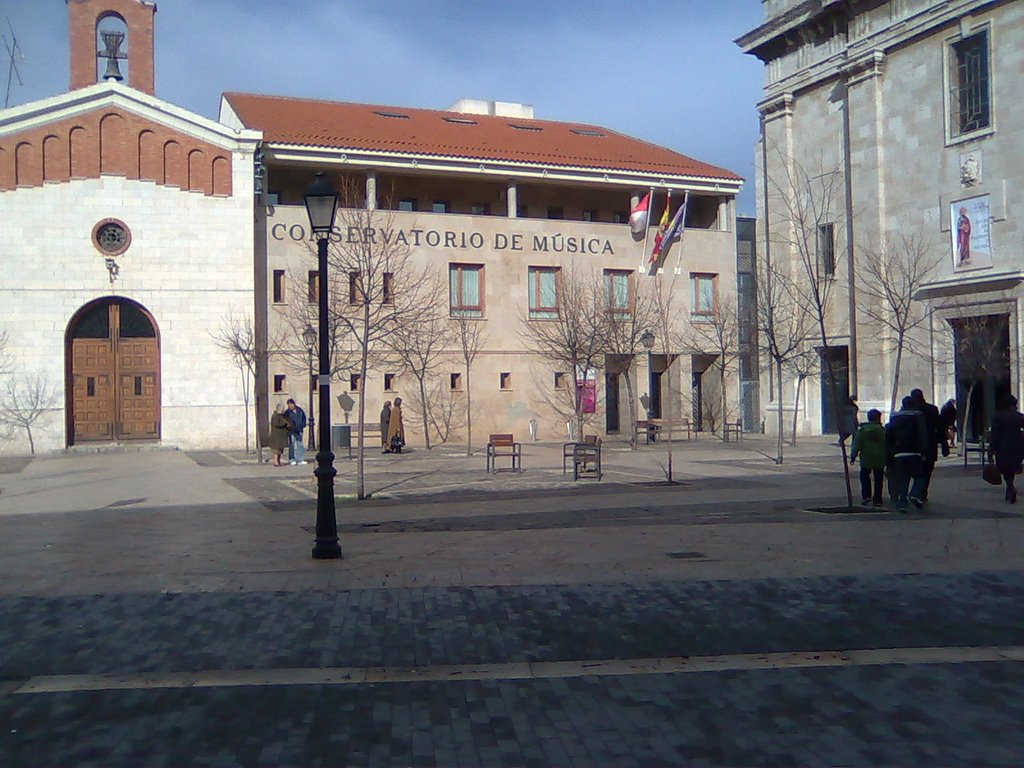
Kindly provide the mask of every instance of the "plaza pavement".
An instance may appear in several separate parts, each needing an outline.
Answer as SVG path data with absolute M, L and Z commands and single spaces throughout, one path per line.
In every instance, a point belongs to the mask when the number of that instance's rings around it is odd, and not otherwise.
M 758 435 L 727 445 L 705 436 L 672 444 L 675 486 L 664 483 L 666 447 L 605 443 L 605 478 L 575 482 L 561 472 L 561 444 L 527 443 L 523 473 L 484 474 L 484 458 L 453 445 L 394 456 L 366 455 L 368 501 L 354 501 L 354 461 L 338 458 L 338 518 L 343 560 L 311 560 L 316 491 L 310 465 L 275 468 L 241 452 L 138 451 L 58 454 L 0 463 L 0 765 L 1019 765 L 1024 754 L 1024 609 L 1024 516 L 954 458 L 940 464 L 928 509 L 901 516 L 890 509 L 846 511 L 838 448 L 824 439 L 804 439 L 775 466 L 773 443 Z

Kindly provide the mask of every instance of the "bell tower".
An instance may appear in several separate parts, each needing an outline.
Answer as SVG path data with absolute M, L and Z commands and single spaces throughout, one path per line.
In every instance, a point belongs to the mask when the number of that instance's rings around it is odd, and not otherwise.
M 70 90 L 86 87 L 106 79 L 122 80 L 119 61 L 127 60 L 127 86 L 154 96 L 154 17 L 157 10 L 156 4 L 147 0 L 66 0 L 68 9 L 70 52 Z M 110 24 L 121 29 L 100 29 Z

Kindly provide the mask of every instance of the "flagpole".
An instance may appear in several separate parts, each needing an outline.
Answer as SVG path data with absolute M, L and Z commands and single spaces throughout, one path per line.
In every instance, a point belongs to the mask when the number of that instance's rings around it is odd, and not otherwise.
M 677 254 L 677 262 L 676 266 L 677 274 L 681 266 L 681 257 L 683 249 L 683 245 L 685 236 L 687 211 L 688 206 L 689 190 L 685 190 L 684 195 L 682 221 L 680 229 L 679 244 Z

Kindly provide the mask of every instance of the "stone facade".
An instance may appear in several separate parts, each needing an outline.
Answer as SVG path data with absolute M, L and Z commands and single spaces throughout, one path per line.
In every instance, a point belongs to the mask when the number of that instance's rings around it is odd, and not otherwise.
M 986 0 L 895 0 L 855 3 L 766 2 L 764 24 L 736 42 L 765 63 L 766 82 L 760 108 L 763 124 L 757 175 L 759 250 L 762 256 L 790 268 L 799 257 L 789 237 L 794 227 L 783 200 L 784 181 L 796 166 L 835 176 L 837 193 L 828 219 L 835 224 L 836 270 L 827 314 L 830 343 L 849 353 L 848 380 L 839 380 L 843 393 L 857 394 L 862 414 L 871 406 L 889 412 L 896 364 L 895 334 L 889 323 L 873 319 L 864 284 L 867 253 L 881 253 L 892 270 L 902 238 L 915 236 L 936 266 L 916 288 L 915 309 L 925 321 L 913 331 L 900 368 L 899 396 L 919 386 L 934 403 L 957 397 L 969 437 L 981 431 L 1000 395 L 1020 392 L 1018 307 L 1024 264 L 1019 210 L 1013 192 L 1024 183 L 1024 161 L 1021 157 L 1023 107 L 1013 94 L 1024 63 L 1024 3 Z M 821 376 L 815 374 L 796 408 L 801 432 L 815 434 L 830 428 Z M 1009 336 L 996 357 L 980 367 L 964 350 L 972 346 L 969 328 L 987 316 Z M 956 219 L 963 206 L 974 216 L 974 260 L 960 264 L 956 254 Z M 780 398 L 766 378 L 762 393 L 771 430 Z M 780 395 L 783 409 L 793 409 L 792 376 Z M 964 414 L 969 395 L 975 415 Z

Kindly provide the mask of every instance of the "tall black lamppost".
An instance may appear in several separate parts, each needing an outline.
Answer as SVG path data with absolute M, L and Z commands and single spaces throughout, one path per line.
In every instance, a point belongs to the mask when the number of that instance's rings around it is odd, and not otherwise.
M 330 366 L 328 312 L 328 239 L 332 231 L 338 202 L 337 195 L 332 185 L 324 177 L 322 173 L 318 173 L 304 195 L 305 203 L 312 233 L 317 235 L 318 251 L 318 293 L 319 307 L 318 328 L 319 350 L 319 371 L 320 449 L 316 456 L 317 466 L 314 473 L 318 480 L 316 535 L 312 556 L 316 559 L 336 559 L 342 556 L 337 530 L 334 489 L 335 469 L 333 465 L 334 455 L 331 450 L 330 431 Z
M 308 361 L 309 403 L 309 408 L 308 429 L 309 427 L 307 449 L 312 450 L 316 448 L 315 429 L 315 423 L 313 403 L 313 393 L 315 389 L 314 380 L 313 355 L 317 340 L 317 332 L 308 324 L 302 334 L 307 347 Z

